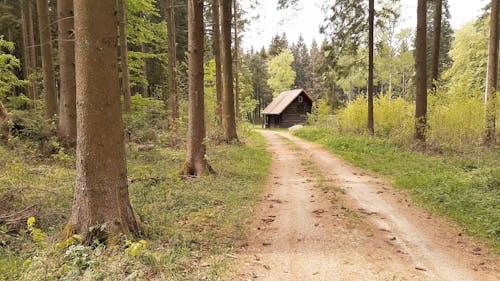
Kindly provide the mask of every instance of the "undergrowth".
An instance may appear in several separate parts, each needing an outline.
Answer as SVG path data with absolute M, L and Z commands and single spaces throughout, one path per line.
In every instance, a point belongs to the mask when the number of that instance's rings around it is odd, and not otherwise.
M 75 176 L 74 156 L 61 152 L 46 157 L 34 152 L 20 139 L 14 144 L 10 141 L 0 145 L 0 280 L 218 280 L 225 274 L 229 255 L 243 243 L 253 210 L 264 188 L 270 162 L 270 155 L 265 149 L 265 140 L 245 124 L 241 124 L 239 134 L 241 143 L 236 145 L 219 145 L 208 139 L 207 159 L 217 174 L 199 178 L 181 179 L 179 172 L 185 159 L 184 147 L 178 143 L 172 146 L 172 139 L 181 140 L 180 135 L 174 136 L 166 130 L 165 113 L 160 103 L 139 98 L 133 100 L 133 114 L 125 117 L 129 141 L 127 145 L 128 172 L 130 199 L 141 229 L 140 237 L 124 237 L 114 245 L 103 245 L 97 241 L 91 246 L 81 245 L 78 235 L 64 240 L 60 234 L 70 214 Z M 179 130 L 176 134 L 182 134 L 185 130 Z
M 448 216 L 457 221 L 468 233 L 485 239 L 500 255 L 500 198 L 500 150 L 487 150 L 477 149 L 468 153 L 456 153 L 432 154 L 419 152 L 389 143 L 385 139 L 343 134 L 318 126 L 301 128 L 293 134 L 298 136 L 323 145 L 353 164 L 370 170 L 391 179 L 395 187 L 410 190 L 415 201 L 425 206 L 434 212 Z

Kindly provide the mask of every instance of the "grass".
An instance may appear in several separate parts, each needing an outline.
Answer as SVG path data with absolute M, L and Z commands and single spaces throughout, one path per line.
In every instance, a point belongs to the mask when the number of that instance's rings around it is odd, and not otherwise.
M 244 242 L 253 211 L 262 193 L 270 164 L 270 155 L 265 150 L 265 140 L 256 132 L 248 132 L 249 136 L 242 138 L 245 144 L 214 146 L 209 149 L 209 161 L 217 174 L 201 178 L 181 179 L 178 174 L 184 160 L 184 151 L 167 148 L 158 145 L 145 152 L 135 143 L 127 146 L 129 184 L 131 201 L 142 230 L 141 237 L 124 237 L 120 244 L 112 247 L 96 244 L 91 247 L 81 245 L 77 242 L 69 241 L 67 245 L 61 246 L 58 234 L 62 229 L 69 215 L 72 198 L 72 187 L 74 183 L 74 166 L 71 159 L 34 160 L 25 154 L 16 157 L 14 152 L 0 146 L 0 193 L 18 188 L 24 193 L 16 197 L 11 208 L 18 210 L 29 204 L 37 204 L 35 216 L 37 220 L 36 224 L 47 237 L 41 242 L 35 242 L 30 232 L 23 229 L 18 233 L 9 232 L 4 226 L 0 232 L 0 280 L 153 280 L 217 280 L 224 276 L 228 263 L 227 255 L 233 252 Z M 142 246 L 140 240 L 144 240 L 146 247 Z
M 467 233 L 482 238 L 500 255 L 500 150 L 477 151 L 472 154 L 454 154 L 432 155 L 408 150 L 386 142 L 382 139 L 359 136 L 343 135 L 328 131 L 319 127 L 307 127 L 293 133 L 297 136 L 323 145 L 346 160 L 357 166 L 368 169 L 391 180 L 395 187 L 409 190 L 415 201 L 436 213 L 445 215 L 457 221 Z

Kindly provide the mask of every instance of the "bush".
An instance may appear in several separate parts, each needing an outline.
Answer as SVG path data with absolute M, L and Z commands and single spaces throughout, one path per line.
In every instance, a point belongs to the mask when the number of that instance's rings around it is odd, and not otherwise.
M 59 152 L 60 146 L 57 140 L 56 131 L 57 133 L 56 123 L 57 123 L 55 119 L 47 120 L 44 115 L 43 111 L 39 110 L 40 111 L 13 111 L 7 126 L 9 136 L 8 139 L 8 144 L 12 146 L 18 145 L 19 140 L 26 144 L 28 148 L 37 149 L 41 154 L 46 155 L 54 154 Z
M 144 98 L 138 94 L 131 97 L 131 113 L 124 115 L 124 121 L 125 131 L 128 141 L 139 143 L 143 143 L 154 142 L 158 140 L 157 132 L 168 127 L 168 116 L 163 101 L 151 98 Z
M 438 93 L 429 95 L 428 112 L 428 123 L 427 142 L 432 146 L 447 149 L 462 150 L 471 149 L 481 145 L 484 137 L 485 119 L 484 103 L 482 99 L 477 97 L 438 91 Z M 374 120 L 375 134 L 392 142 L 406 145 L 413 144 L 415 102 L 408 102 L 401 98 L 390 98 L 387 94 L 374 98 Z M 362 96 L 348 103 L 346 107 L 337 111 L 334 127 L 341 133 L 362 134 L 367 134 L 367 99 Z M 497 110 L 497 120 L 500 120 L 500 110 Z M 500 108 L 500 99 L 497 99 L 497 108 Z M 500 130 L 497 130 L 497 136 L 500 136 Z

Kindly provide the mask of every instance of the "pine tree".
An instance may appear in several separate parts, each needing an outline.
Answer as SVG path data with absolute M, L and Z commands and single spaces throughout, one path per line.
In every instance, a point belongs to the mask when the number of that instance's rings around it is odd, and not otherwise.
M 294 85 L 295 88 L 302 88 L 308 91 L 311 87 L 311 74 L 309 70 L 310 68 L 311 60 L 309 52 L 301 34 L 296 44 L 292 45 L 291 50 L 294 57 L 294 62 L 292 63 L 292 67 L 296 74 Z
M 120 233 L 138 233 L 138 228 L 129 199 L 123 125 L 121 114 L 120 91 L 119 87 L 117 47 L 116 41 L 109 38 L 117 38 L 117 28 L 118 22 L 115 0 L 74 1 L 76 42 L 75 46 L 77 93 L 77 125 L 78 135 L 77 139 L 76 182 L 72 211 L 70 221 L 71 232 L 80 233 L 87 243 L 91 243 L 96 239 L 117 240 Z

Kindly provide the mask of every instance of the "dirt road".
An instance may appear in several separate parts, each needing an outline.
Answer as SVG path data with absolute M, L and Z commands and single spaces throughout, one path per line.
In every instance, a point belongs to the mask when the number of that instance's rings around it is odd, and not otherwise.
M 283 132 L 261 131 L 268 141 L 273 160 L 268 186 L 256 216 L 247 247 L 241 250 L 238 259 L 238 272 L 233 279 L 246 280 L 461 280 L 500 280 L 498 259 L 490 257 L 484 246 L 464 236 L 458 227 L 446 219 L 432 216 L 422 208 L 412 204 L 402 192 L 395 190 L 383 180 L 348 164 L 318 145 L 297 138 Z

